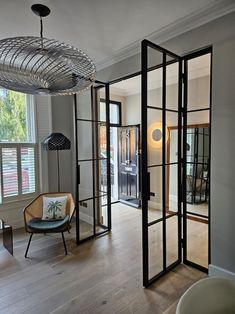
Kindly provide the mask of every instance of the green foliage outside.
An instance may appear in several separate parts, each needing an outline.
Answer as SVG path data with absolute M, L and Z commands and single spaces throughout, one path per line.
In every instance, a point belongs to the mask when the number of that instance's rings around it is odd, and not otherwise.
M 16 92 L 9 90 L 0 89 L 0 141 L 9 142 L 26 142 L 27 140 L 26 112 L 26 95 L 22 93 Z

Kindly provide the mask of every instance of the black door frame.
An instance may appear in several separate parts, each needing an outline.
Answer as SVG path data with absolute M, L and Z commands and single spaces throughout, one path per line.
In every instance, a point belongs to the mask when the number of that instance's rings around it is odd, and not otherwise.
M 182 119 L 181 115 L 182 111 L 182 86 L 181 82 L 182 78 L 182 59 L 177 55 L 147 40 L 143 40 L 141 44 L 141 99 L 142 107 L 141 111 L 142 117 L 141 121 L 142 133 L 142 153 L 141 174 L 142 186 L 141 190 L 142 196 L 142 237 L 143 259 L 143 283 L 144 287 L 148 287 L 152 283 L 164 275 L 177 265 L 181 263 L 182 258 L 181 254 L 181 160 L 181 127 Z M 148 221 L 148 205 L 150 190 L 150 175 L 148 175 L 148 148 L 147 139 L 148 117 L 148 109 L 155 109 L 162 110 L 162 165 L 154 165 L 154 167 L 161 166 L 162 170 L 162 216 L 163 217 L 151 222 Z M 177 159 L 178 177 L 178 211 L 175 213 L 167 215 L 166 212 L 166 167 L 170 165 L 166 165 L 166 111 L 172 111 L 178 113 L 178 155 Z M 149 70 L 148 63 L 148 50 L 149 48 L 162 54 L 162 60 L 158 67 L 163 69 L 162 76 L 162 106 L 158 107 L 153 107 L 148 105 L 148 74 Z M 151 278 L 149 276 L 149 228 L 155 224 L 157 226 L 158 223 L 162 223 L 162 243 L 163 249 L 162 253 L 163 257 L 162 266 L 162 270 L 157 273 Z M 167 60 L 167 56 L 173 58 L 173 61 L 179 63 L 178 86 L 178 111 L 174 110 L 166 109 L 166 67 L 169 63 Z M 178 218 L 178 257 L 176 261 L 167 266 L 167 262 L 166 257 L 167 253 L 166 242 L 166 219 L 176 215 Z
M 117 105 L 118 107 L 119 115 L 118 113 L 119 122 L 117 123 L 111 123 L 109 120 L 109 131 L 112 128 L 117 128 L 117 129 L 121 127 L 122 125 L 122 103 L 119 101 L 114 100 L 110 99 L 109 100 L 109 105 L 112 104 Z M 121 202 L 118 200 L 115 201 L 111 201 L 111 205 L 114 204 Z M 106 100 L 104 98 L 100 98 L 101 103 L 102 102 L 106 102 Z M 119 154 L 119 146 L 118 144 L 117 151 L 118 156 Z M 110 177 L 110 181 L 111 183 L 111 179 Z M 108 83 L 109 85 L 111 84 L 109 83 Z M 110 106 L 109 109 L 110 111 Z M 111 177 L 111 172 L 110 175 Z M 119 176 L 118 179 L 119 181 Z M 107 107 L 107 104 L 106 105 Z M 119 195 L 119 192 L 118 193 Z
M 184 84 L 183 101 L 183 161 L 182 167 L 183 169 L 183 178 L 182 182 L 183 186 L 183 225 L 183 263 L 189 266 L 191 266 L 199 270 L 207 273 L 209 269 L 188 259 L 187 254 L 187 244 L 188 240 L 187 235 L 187 219 L 188 214 L 192 215 L 192 212 L 187 211 L 187 184 L 186 180 L 187 156 L 187 121 L 188 113 L 198 112 L 203 111 L 209 111 L 209 163 L 208 167 L 209 175 L 209 182 L 208 205 L 208 216 L 207 220 L 208 224 L 208 266 L 211 261 L 211 188 L 210 190 L 211 182 L 211 118 L 212 96 L 212 46 L 210 46 L 205 48 L 197 50 L 182 57 L 184 67 L 183 82 Z M 206 54 L 210 54 L 211 58 L 210 67 L 210 80 L 209 107 L 200 109 L 192 110 L 188 110 L 188 68 L 187 63 L 188 61 Z M 200 216 L 203 220 L 206 216 L 198 214 L 194 216 Z

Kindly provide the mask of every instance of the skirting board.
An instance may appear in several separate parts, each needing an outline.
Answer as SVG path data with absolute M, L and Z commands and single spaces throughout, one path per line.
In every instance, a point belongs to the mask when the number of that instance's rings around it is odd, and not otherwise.
M 148 201 L 148 207 L 151 208 L 161 210 L 162 206 L 161 204 L 156 202 L 150 201 Z
M 148 205 L 150 208 L 157 209 L 161 210 L 162 209 L 162 205 L 163 204 L 159 203 L 152 201 L 148 201 Z M 175 202 L 177 204 L 178 199 L 177 196 L 174 195 L 170 195 L 169 198 L 170 200 Z
M 212 277 L 223 277 L 231 279 L 235 281 L 235 273 L 231 272 L 227 270 L 211 264 L 209 266 L 209 276 Z
M 93 217 L 90 216 L 84 213 L 83 214 L 80 210 L 79 216 L 81 220 L 87 223 L 92 225 L 93 223 Z

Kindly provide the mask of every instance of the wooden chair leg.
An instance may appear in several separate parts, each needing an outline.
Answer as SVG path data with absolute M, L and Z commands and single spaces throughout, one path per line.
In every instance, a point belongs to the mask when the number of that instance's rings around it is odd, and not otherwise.
M 61 232 L 64 246 L 66 256 L 67 255 L 68 255 L 67 249 L 65 241 L 63 232 Z
M 32 238 L 33 234 L 32 232 L 31 235 L 30 235 L 28 243 L 25 254 L 25 258 L 27 258 L 27 255 Z

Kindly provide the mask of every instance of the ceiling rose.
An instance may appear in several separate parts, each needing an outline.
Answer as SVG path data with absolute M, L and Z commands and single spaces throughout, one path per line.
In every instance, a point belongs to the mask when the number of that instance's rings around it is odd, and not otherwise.
M 95 66 L 91 59 L 82 51 L 69 45 L 53 39 L 48 39 L 43 37 L 43 29 L 42 18 L 50 14 L 50 8 L 40 4 L 34 4 L 31 8 L 34 13 L 40 17 L 40 24 L 41 26 L 40 37 L 27 36 L 8 38 L 0 40 L 0 86 L 9 89 L 29 94 L 48 95 L 64 95 L 76 93 L 86 89 L 90 87 L 94 81 L 95 77 Z

